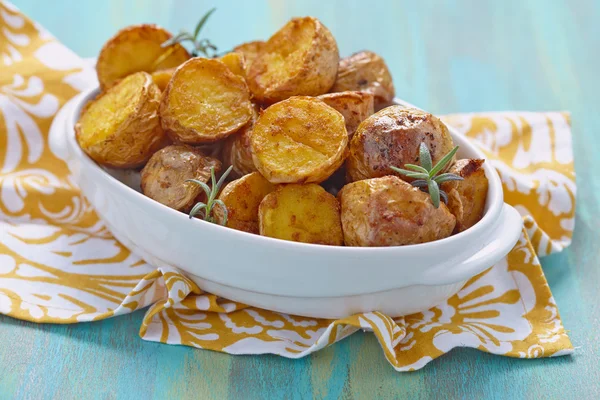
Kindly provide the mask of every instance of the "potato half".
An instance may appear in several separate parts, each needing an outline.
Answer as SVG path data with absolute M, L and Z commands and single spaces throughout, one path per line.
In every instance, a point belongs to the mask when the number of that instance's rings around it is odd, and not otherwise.
M 117 168 L 130 168 L 139 166 L 146 162 L 153 152 L 162 146 L 166 137 L 160 125 L 158 110 L 160 101 L 160 91 L 148 73 L 138 72 L 127 77 L 100 95 L 86 107 L 85 111 L 75 126 L 76 136 L 81 148 L 93 159 L 100 164 Z
M 452 234 L 456 221 L 454 217 L 443 203 L 437 209 L 433 206 L 429 194 L 424 192 L 395 176 L 386 176 L 379 178 L 369 179 L 356 182 L 344 186 L 338 195 L 341 205 L 341 219 L 343 228 L 345 245 L 350 246 L 362 246 L 366 247 L 383 246 L 397 246 L 429 242 L 447 237 Z
M 265 197 L 259 205 L 259 229 L 261 235 L 286 240 L 309 243 L 331 245 L 343 245 L 343 239 L 339 204 L 335 197 L 324 190 L 321 186 L 314 184 L 301 185 L 295 184 L 282 185 Z
M 257 234 L 259 233 L 258 220 L 258 209 L 260 204 L 264 197 L 275 189 L 275 186 L 269 182 L 258 172 L 255 172 L 244 176 L 227 184 L 220 194 L 218 198 L 224 202 L 228 210 L 227 227 L 239 230 Z M 214 208 L 214 213 L 218 222 L 222 223 L 224 216 L 221 207 Z
M 164 93 L 160 108 L 160 115 L 163 128 L 167 131 L 174 141 L 191 144 L 211 143 L 223 139 L 245 125 L 252 116 L 252 104 L 247 86 L 243 78 L 234 74 L 224 63 L 215 59 L 195 58 L 188 61 L 178 68 L 171 79 Z
M 326 93 L 332 86 L 336 78 L 339 59 L 339 54 L 336 42 L 330 31 L 315 17 L 293 18 L 269 39 L 252 63 L 248 75 L 248 84 L 256 99 L 261 102 L 272 103 L 286 99 L 292 96 L 300 95 L 315 96 Z
M 378 55 L 369 51 L 362 51 L 340 60 L 336 80 L 330 92 L 355 91 L 362 91 L 374 94 L 375 109 L 378 110 L 390 104 L 394 97 L 395 91 L 391 75 L 387 66 L 382 58 Z
M 464 181 L 452 181 L 443 183 L 441 188 L 448 194 L 448 207 L 451 213 L 456 217 L 457 221 L 455 229 L 455 233 L 461 232 L 469 228 L 477 223 L 482 218 L 486 203 L 488 188 L 488 181 L 482 166 L 484 159 L 462 159 L 457 161 L 448 171 L 462 177 Z
M 246 62 L 246 69 L 248 70 L 250 66 L 256 58 L 265 45 L 265 41 L 254 41 L 248 42 L 234 47 L 233 51 L 243 54 Z
M 361 122 L 374 113 L 374 108 L 373 95 L 365 92 L 349 91 L 344 92 L 331 93 L 318 96 L 318 98 L 342 114 L 345 120 L 346 129 L 350 138 L 352 137 Z
M 316 98 L 298 96 L 277 103 L 264 110 L 256 122 L 250 138 L 254 164 L 264 177 L 272 183 L 297 183 L 322 182 L 341 166 L 347 153 L 348 138 L 343 117 L 340 113 Z
M 99 82 L 103 91 L 116 81 L 126 76 L 139 71 L 151 72 L 176 67 L 188 60 L 190 56 L 184 47 L 178 44 L 173 45 L 163 49 L 160 45 L 173 36 L 169 32 L 160 27 L 150 24 L 143 24 L 130 26 L 121 30 L 106 42 L 100 52 L 96 67 Z
M 430 114 L 419 110 L 405 108 L 401 106 L 391 106 L 374 114 L 361 123 L 355 133 L 350 143 L 350 154 L 346 163 L 349 182 L 396 174 L 390 167 L 404 168 L 406 163 L 419 164 L 419 146 L 423 142 L 428 146 L 434 165 L 455 146 L 447 128 L 438 118 Z M 410 179 L 402 176 L 404 180 L 410 181 Z
M 141 189 L 143 194 L 169 207 L 179 211 L 188 212 L 199 197 L 205 196 L 200 186 L 194 183 L 185 181 L 189 179 L 197 179 L 206 183 L 210 178 L 210 168 L 215 167 L 215 174 L 221 170 L 221 164 L 218 160 L 205 156 L 199 149 L 186 145 L 170 145 L 156 152 L 141 171 Z
M 224 165 L 224 169 L 230 166 L 234 166 L 230 174 L 231 178 L 241 177 L 247 174 L 257 171 L 256 167 L 254 164 L 251 147 L 251 142 L 250 138 L 253 127 L 259 115 L 259 109 L 256 105 L 253 109 L 253 118 L 238 132 L 229 136 L 223 143 L 222 158 Z

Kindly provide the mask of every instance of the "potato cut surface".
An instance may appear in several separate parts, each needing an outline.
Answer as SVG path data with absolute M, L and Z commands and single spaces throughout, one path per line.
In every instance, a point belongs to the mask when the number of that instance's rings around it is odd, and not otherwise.
M 168 68 L 170 69 L 165 69 L 153 72 L 151 75 L 154 82 L 159 88 L 162 92 L 165 90 L 171 78 L 174 73 L 176 68 Z
M 215 167 L 215 174 L 221 170 L 221 164 L 218 160 L 205 156 L 199 149 L 186 145 L 170 145 L 160 150 L 153 155 L 141 172 L 141 188 L 143 194 L 169 207 L 179 211 L 188 212 L 198 199 L 206 196 L 199 185 L 185 181 L 189 179 L 196 179 L 206 183 L 210 178 L 210 168 Z
M 372 94 L 364 92 L 350 91 L 345 92 L 331 93 L 319 96 L 318 98 L 342 114 L 345 120 L 346 129 L 350 138 L 352 137 L 361 122 L 374 113 L 374 98 Z
M 315 18 L 311 17 L 294 18 L 270 38 L 253 61 L 248 74 L 248 80 L 251 91 L 258 100 L 267 103 L 277 102 L 296 95 L 307 95 L 314 96 L 326 93 L 334 83 L 337 72 L 339 57 L 337 44 L 330 31 Z
M 166 137 L 160 125 L 158 110 L 160 99 L 160 90 L 153 82 L 151 76 L 143 71 L 128 76 L 110 88 L 87 106 L 75 127 L 78 142 L 83 150 L 93 159 L 103 165 L 119 168 L 129 168 L 141 165 L 164 143 Z
M 265 41 L 253 41 L 251 42 L 244 43 L 235 47 L 233 51 L 243 54 L 246 62 L 246 70 L 248 70 L 250 66 L 260 52 L 265 46 Z
M 196 58 L 190 60 L 176 70 L 164 93 L 160 110 L 163 128 L 168 131 L 175 141 L 192 144 L 210 143 L 224 138 L 244 126 L 252 116 L 252 105 L 249 92 L 244 79 L 236 75 L 222 62 L 214 59 Z
M 96 68 L 99 82 L 102 89 L 105 89 L 116 81 L 138 71 L 152 72 L 176 67 L 188 60 L 190 56 L 183 46 L 177 44 L 163 49 L 160 45 L 173 36 L 169 32 L 155 25 L 149 24 L 129 26 L 121 30 L 104 44 L 99 55 Z
M 234 74 L 245 78 L 246 74 L 246 63 L 243 54 L 238 52 L 231 52 L 226 54 L 218 59 L 223 62 Z
M 224 202 L 228 211 L 228 217 L 226 226 L 239 230 L 257 234 L 259 233 L 258 222 L 258 209 L 261 202 L 266 195 L 274 190 L 275 186 L 269 182 L 256 171 L 231 182 L 223 189 L 218 198 Z M 215 208 L 215 214 L 219 223 L 223 222 L 223 214 L 221 208 Z
M 455 218 L 443 203 L 436 209 L 433 205 L 428 194 L 424 192 L 395 176 L 386 176 L 381 178 L 368 179 L 352 183 L 344 186 L 338 195 L 341 205 L 341 219 L 343 227 L 345 245 L 350 246 L 375 247 L 380 246 L 396 246 L 423 243 L 441 239 L 450 236 L 453 231 L 456 222 Z
M 292 184 L 279 186 L 275 191 L 268 194 L 261 202 L 259 208 L 259 229 L 261 235 L 286 240 L 309 243 L 331 245 L 343 245 L 343 237 L 340 219 L 340 211 L 338 202 L 334 196 L 328 193 L 320 186 L 316 184 L 308 184 L 304 185 Z
M 275 104 L 264 111 L 255 124 L 250 137 L 254 163 L 263 176 L 273 183 L 297 183 L 320 182 L 326 179 L 342 164 L 347 152 L 348 137 L 343 116 L 320 100 L 308 97 L 294 97 Z

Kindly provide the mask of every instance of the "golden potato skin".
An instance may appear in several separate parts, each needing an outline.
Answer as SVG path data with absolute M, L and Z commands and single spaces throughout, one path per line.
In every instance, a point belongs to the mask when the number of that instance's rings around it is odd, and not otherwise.
M 443 202 L 437 210 L 433 205 L 429 195 L 399 178 L 394 176 L 380 177 L 354 182 L 344 186 L 338 195 L 341 205 L 341 218 L 345 244 L 349 246 L 374 247 L 381 246 L 398 246 L 430 242 L 450 236 L 453 231 L 456 220 Z
M 371 93 L 352 91 L 344 91 L 346 92 L 331 93 L 318 96 L 318 98 L 342 114 L 345 120 L 346 128 L 350 139 L 352 137 L 361 122 L 374 113 L 374 97 Z
M 370 51 L 362 51 L 340 60 L 336 80 L 330 92 L 355 91 L 362 91 L 374 94 L 375 110 L 379 110 L 385 106 L 390 105 L 395 95 L 395 91 L 391 75 L 385 61 L 378 55 Z
M 205 195 L 200 186 L 190 182 L 184 182 L 188 179 L 197 179 L 207 183 L 211 177 L 210 170 L 213 166 L 216 173 L 220 171 L 222 165 L 218 160 L 205 156 L 199 149 L 186 145 L 170 145 L 154 153 L 141 172 L 141 189 L 143 194 L 169 207 L 179 211 L 188 212 L 197 200 Z
M 152 72 L 177 67 L 191 57 L 182 45 L 178 44 L 163 49 L 160 45 L 173 36 L 169 32 L 153 24 L 142 24 L 127 27 L 119 31 L 105 43 L 99 54 L 96 67 L 98 79 L 101 89 L 105 90 L 116 81 L 138 71 Z
M 233 51 L 243 54 L 246 62 L 246 72 L 248 71 L 251 65 L 265 45 L 265 41 L 254 41 L 248 42 L 234 47 Z
M 318 183 L 324 181 L 342 165 L 346 156 L 348 139 L 343 116 L 339 112 L 314 97 L 296 96 L 275 104 L 264 110 L 254 125 L 250 139 L 254 163 L 259 172 L 272 183 Z
M 233 167 L 229 177 L 238 178 L 251 173 L 257 171 L 256 167 L 254 164 L 251 147 L 251 142 L 250 138 L 253 127 L 259 115 L 259 108 L 255 106 L 253 109 L 253 118 L 238 132 L 229 136 L 223 143 L 222 160 L 224 164 L 223 168 Z
M 316 244 L 335 245 L 343 245 L 343 237 L 340 219 L 340 209 L 339 204 L 335 197 L 324 190 L 321 186 L 314 184 L 301 185 L 297 184 L 280 185 L 274 192 L 264 197 L 259 207 L 259 230 L 261 235 L 285 240 Z
M 157 71 L 151 73 L 152 78 L 154 82 L 162 92 L 165 90 L 176 69 L 177 68 L 168 68 L 170 69 L 165 69 Z
M 225 187 L 218 196 L 226 205 L 228 212 L 227 227 L 255 234 L 259 234 L 258 215 L 258 209 L 260 204 L 264 197 L 275 189 L 275 186 L 269 182 L 258 172 L 253 172 L 229 183 Z M 224 215 L 221 208 L 217 207 L 214 212 L 217 222 L 222 223 Z
M 234 74 L 245 78 L 246 74 L 246 64 L 245 59 L 243 54 L 238 52 L 231 52 L 226 54 L 218 59 L 223 62 Z
M 436 117 L 430 114 L 419 110 L 405 108 L 401 106 L 391 106 L 372 115 L 360 124 L 350 143 L 350 154 L 346 163 L 349 182 L 396 174 L 390 167 L 404 168 L 406 163 L 419 164 L 419 146 L 423 142 L 428 146 L 434 165 L 446 154 L 453 149 L 454 145 L 447 127 Z M 403 180 L 410 181 L 410 179 L 402 176 Z
M 243 127 L 252 118 L 252 104 L 250 100 L 250 94 L 243 78 L 234 74 L 223 62 L 215 59 L 193 58 L 185 63 L 176 70 L 163 95 L 160 107 L 160 112 L 162 127 L 177 142 L 192 144 L 212 143 L 225 138 Z
M 448 171 L 462 177 L 464 181 L 451 181 L 443 183 L 441 187 L 448 195 L 448 208 L 452 214 L 456 217 L 457 221 L 454 233 L 462 232 L 474 225 L 482 218 L 486 202 L 488 189 L 488 181 L 482 166 L 485 160 L 481 159 L 462 159 L 457 161 Z
M 133 168 L 144 164 L 154 152 L 164 145 L 166 137 L 160 125 L 158 109 L 160 101 L 160 91 L 147 72 L 138 72 L 127 77 L 107 90 L 86 106 L 85 110 L 75 126 L 76 136 L 81 148 L 93 159 L 100 164 L 116 168 Z
M 269 39 L 252 63 L 248 75 L 248 82 L 250 89 L 257 100 L 264 103 L 274 103 L 297 95 L 315 96 L 327 93 L 334 83 L 338 69 L 339 55 L 337 44 L 331 32 L 315 17 L 293 18 Z

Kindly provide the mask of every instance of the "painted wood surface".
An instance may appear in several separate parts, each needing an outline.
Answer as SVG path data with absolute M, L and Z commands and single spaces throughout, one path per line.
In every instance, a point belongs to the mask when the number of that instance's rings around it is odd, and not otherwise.
M 596 169 L 600 169 L 600 114 L 598 107 L 600 60 L 600 2 L 595 0 L 485 1 L 448 0 L 438 1 L 220 1 L 148 0 L 126 1 L 12 0 L 20 8 L 51 31 L 81 56 L 95 56 L 104 41 L 120 27 L 137 22 L 155 22 L 175 31 L 193 26 L 199 16 L 214 4 L 219 8 L 204 31 L 223 50 L 245 40 L 266 38 L 293 15 L 315 15 L 335 33 L 343 56 L 360 49 L 372 49 L 385 57 L 393 73 L 398 96 L 438 114 L 490 110 L 568 110 L 572 112 L 576 166 L 579 187 L 576 226 L 573 244 L 567 251 L 541 260 L 548 280 L 574 345 L 580 347 L 574 357 L 536 360 L 515 360 L 486 354 L 473 350 L 456 350 L 434 361 L 419 372 L 399 374 L 388 366 L 375 339 L 369 334 L 358 334 L 311 357 L 293 361 L 273 356 L 235 357 L 217 353 L 145 342 L 137 336 L 143 312 L 99 322 L 67 326 L 31 324 L 0 316 L 0 398 L 180 398 L 402 398 L 572 398 L 585 399 L 600 398 L 600 181 Z

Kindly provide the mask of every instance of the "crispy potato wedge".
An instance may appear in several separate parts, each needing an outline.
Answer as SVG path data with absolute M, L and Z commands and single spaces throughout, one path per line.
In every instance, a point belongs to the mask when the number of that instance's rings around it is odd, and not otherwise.
M 263 112 L 255 123 L 250 139 L 254 163 L 259 172 L 272 183 L 318 183 L 324 181 L 342 165 L 346 156 L 348 139 L 343 116 L 339 112 L 314 97 L 297 96 L 272 105 Z
M 382 58 L 373 52 L 367 51 L 362 51 L 340 60 L 339 64 L 337 78 L 330 92 L 357 91 L 362 91 L 374 94 L 375 110 L 379 110 L 391 103 L 395 95 L 395 91 L 391 75 L 387 66 Z
M 250 89 L 258 101 L 266 103 L 272 103 L 299 95 L 315 96 L 326 93 L 332 86 L 336 78 L 339 58 L 337 43 L 329 30 L 315 17 L 293 18 L 269 39 L 252 63 L 248 75 L 248 82 Z
M 206 196 L 199 185 L 185 181 L 189 179 L 196 179 L 207 183 L 211 177 L 210 170 L 213 166 L 216 173 L 220 171 L 222 165 L 218 160 L 205 156 L 199 149 L 186 145 L 170 145 L 154 153 L 141 172 L 141 189 L 143 194 L 173 209 L 184 212 L 188 212 L 197 200 Z
M 300 185 L 296 184 L 282 185 L 264 197 L 259 207 L 259 230 L 261 235 L 286 240 L 308 243 L 331 245 L 343 245 L 343 237 L 340 219 L 340 211 L 339 204 L 335 197 L 324 190 L 321 186 L 314 184 Z
M 248 42 L 234 47 L 233 52 L 243 53 L 246 63 L 246 71 L 248 71 L 251 65 L 265 45 L 265 41 L 254 41 Z
M 482 166 L 485 160 L 481 159 L 462 159 L 457 161 L 448 171 L 462 177 L 464 181 L 453 181 L 445 182 L 440 186 L 448 195 L 448 207 L 451 213 L 456 217 L 457 221 L 455 229 L 455 233 L 461 232 L 476 224 L 482 218 L 484 211 L 487 197 L 488 187 L 488 181 Z
M 454 217 L 443 203 L 436 210 L 431 201 L 430 196 L 397 177 L 393 176 L 386 176 L 351 183 L 345 186 L 338 195 L 341 205 L 341 218 L 345 244 L 351 246 L 375 247 L 380 246 L 397 246 L 429 242 L 447 237 L 452 234 L 456 221 Z
M 163 49 L 160 45 L 173 36 L 169 32 L 160 27 L 150 24 L 144 24 L 130 26 L 121 30 L 106 42 L 100 52 L 96 67 L 99 83 L 103 91 L 118 80 L 138 71 L 152 72 L 176 67 L 188 60 L 190 56 L 183 46 L 176 44 Z
M 165 69 L 157 71 L 151 73 L 152 78 L 154 82 L 159 88 L 161 92 L 165 90 L 176 69 L 177 68 L 168 68 L 170 69 Z
M 360 124 L 350 143 L 350 154 L 346 163 L 349 182 L 396 174 L 390 167 L 404 168 L 407 163 L 418 164 L 419 158 L 419 146 L 423 142 L 428 146 L 434 165 L 455 146 L 447 128 L 438 118 L 428 113 L 414 109 L 403 108 L 402 106 L 391 106 L 372 115 Z M 400 176 L 407 181 L 412 181 L 408 177 Z
M 218 196 L 225 204 L 228 210 L 227 227 L 243 231 L 257 234 L 259 233 L 258 216 L 258 209 L 260 204 L 264 197 L 275 189 L 275 186 L 269 182 L 258 172 L 253 172 L 229 183 L 225 187 Z M 221 207 L 216 207 L 214 212 L 217 222 L 222 224 L 224 217 Z
M 345 120 L 346 128 L 350 139 L 351 138 L 361 122 L 374 113 L 374 97 L 371 93 L 350 91 L 345 92 L 331 93 L 318 96 L 318 98 L 342 114 Z
M 229 166 L 233 166 L 230 176 L 234 178 L 243 176 L 251 173 L 257 171 L 252 155 L 250 136 L 254 125 L 259 115 L 259 109 L 256 105 L 253 109 L 253 116 L 250 122 L 238 132 L 229 136 L 223 143 L 222 159 L 224 164 L 224 168 L 228 168 Z
M 103 93 L 90 104 L 86 108 L 75 127 L 77 140 L 84 151 L 99 164 L 116 168 L 133 168 L 144 164 L 156 150 L 163 146 L 166 137 L 160 125 L 158 110 L 160 99 L 160 91 L 148 73 L 138 72 L 127 77 Z
M 252 104 L 247 86 L 243 78 L 234 74 L 223 62 L 213 59 L 195 58 L 188 61 L 177 69 L 164 92 L 160 108 L 160 115 L 163 128 L 167 131 L 174 141 L 191 144 L 211 143 L 223 139 L 243 127 L 252 118 Z
M 218 59 L 223 62 L 234 74 L 240 76 L 244 78 L 246 77 L 246 64 L 245 59 L 243 54 L 238 52 L 231 52 L 226 54 Z

